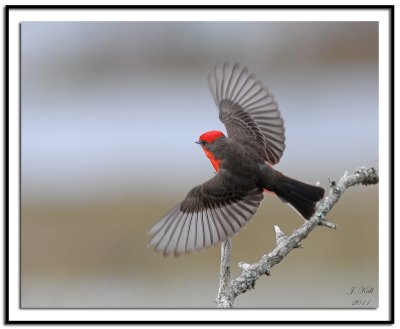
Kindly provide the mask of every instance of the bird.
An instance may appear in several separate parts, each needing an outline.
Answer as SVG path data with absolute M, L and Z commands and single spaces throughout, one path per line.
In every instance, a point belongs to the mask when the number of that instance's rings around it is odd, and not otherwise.
M 280 161 L 285 149 L 285 131 L 284 122 L 274 97 L 249 69 L 237 63 L 224 62 L 215 65 L 208 75 L 208 84 L 219 112 L 219 118 L 225 126 L 227 134 L 217 130 L 211 130 L 201 134 L 196 143 L 200 145 L 215 170 L 214 176 L 200 185 L 194 187 L 187 193 L 186 197 L 150 228 L 149 232 L 151 236 L 149 244 L 158 252 L 162 252 L 164 256 L 172 254 L 176 256 L 210 247 L 226 240 L 243 229 L 254 216 L 263 199 L 265 190 L 274 193 L 279 199 L 293 208 L 306 220 L 311 218 L 316 210 L 316 203 L 322 199 L 325 192 L 322 187 L 301 182 L 287 176 L 272 167 Z

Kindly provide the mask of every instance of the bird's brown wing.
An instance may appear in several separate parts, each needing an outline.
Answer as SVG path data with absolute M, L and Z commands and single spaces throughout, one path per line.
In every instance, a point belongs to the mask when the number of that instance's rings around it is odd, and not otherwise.
M 261 189 L 257 189 L 241 194 L 235 194 L 227 182 L 223 174 L 219 173 L 216 176 L 201 185 L 195 187 L 187 194 L 186 198 L 169 212 L 158 222 L 151 228 L 149 232 L 152 236 L 150 243 L 156 250 L 161 252 L 165 255 L 172 253 L 175 255 L 205 248 L 225 240 L 242 229 L 250 220 L 256 212 L 263 198 L 263 194 Z
M 219 114 L 220 120 L 224 123 L 230 138 L 244 144 L 260 147 L 265 150 L 266 161 L 272 164 L 278 163 L 282 155 L 285 148 L 285 132 L 283 119 L 281 118 L 277 103 L 266 87 L 264 87 L 246 67 L 242 67 L 238 64 L 223 63 L 216 65 L 213 71 L 209 73 L 208 78 L 209 86 L 219 110 Z

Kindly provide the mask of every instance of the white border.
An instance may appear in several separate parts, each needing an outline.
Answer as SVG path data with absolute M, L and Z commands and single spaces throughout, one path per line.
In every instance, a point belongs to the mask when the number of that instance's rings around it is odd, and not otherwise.
M 389 257 L 390 251 L 388 242 L 389 232 L 389 211 L 388 207 L 389 193 L 389 174 L 386 169 L 389 168 L 389 138 L 387 131 L 389 124 L 389 113 L 386 109 L 389 105 L 388 91 L 389 71 L 389 35 L 388 12 L 383 10 L 301 10 L 299 16 L 299 10 L 205 10 L 117 10 L 44 10 L 36 9 L 34 10 L 11 10 L 9 18 L 9 67 L 10 73 L 9 86 L 10 90 L 9 109 L 10 144 L 9 171 L 10 186 L 9 193 L 10 254 L 9 283 L 10 295 L 9 302 L 9 320 L 30 321 L 107 321 L 188 320 L 192 321 L 211 320 L 216 321 L 231 320 L 280 321 L 284 320 L 299 321 L 387 321 L 389 317 Z M 380 222 L 379 231 L 379 258 L 380 262 L 379 281 L 379 308 L 375 310 L 312 310 L 308 309 L 296 310 L 233 310 L 226 312 L 211 310 L 143 310 L 137 309 L 119 310 L 23 310 L 19 308 L 19 174 L 19 47 L 19 23 L 23 21 L 189 21 L 333 21 L 379 21 L 380 50 L 379 55 L 379 101 L 379 133 L 380 198 L 379 207 Z

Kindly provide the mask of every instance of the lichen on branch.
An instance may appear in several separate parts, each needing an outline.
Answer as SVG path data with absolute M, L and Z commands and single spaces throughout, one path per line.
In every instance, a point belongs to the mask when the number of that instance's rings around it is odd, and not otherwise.
M 256 282 L 261 276 L 270 274 L 272 267 L 281 262 L 292 250 L 301 246 L 301 241 L 307 238 L 310 232 L 317 226 L 323 226 L 335 229 L 336 225 L 325 218 L 329 212 L 338 201 L 342 195 L 349 187 L 357 185 L 371 185 L 379 183 L 379 174 L 375 168 L 360 167 L 356 169 L 354 173 L 349 175 L 346 171 L 337 182 L 333 181 L 330 182 L 330 189 L 327 195 L 322 201 L 318 203 L 315 214 L 289 236 L 285 235 L 278 226 L 275 225 L 276 241 L 276 248 L 267 254 L 263 255 L 259 261 L 253 264 L 248 264 L 242 261 L 238 265 L 243 271 L 240 276 L 230 282 L 231 238 L 222 243 L 221 250 L 220 283 L 218 294 L 216 301 L 218 308 L 232 308 L 236 297 L 254 288 Z

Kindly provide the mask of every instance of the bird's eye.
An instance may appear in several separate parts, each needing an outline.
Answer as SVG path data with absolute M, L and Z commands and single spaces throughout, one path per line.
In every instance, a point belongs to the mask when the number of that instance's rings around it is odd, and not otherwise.
M 206 146 L 205 145 L 207 142 L 203 140 L 199 140 L 194 143 L 196 143 L 202 146 Z

